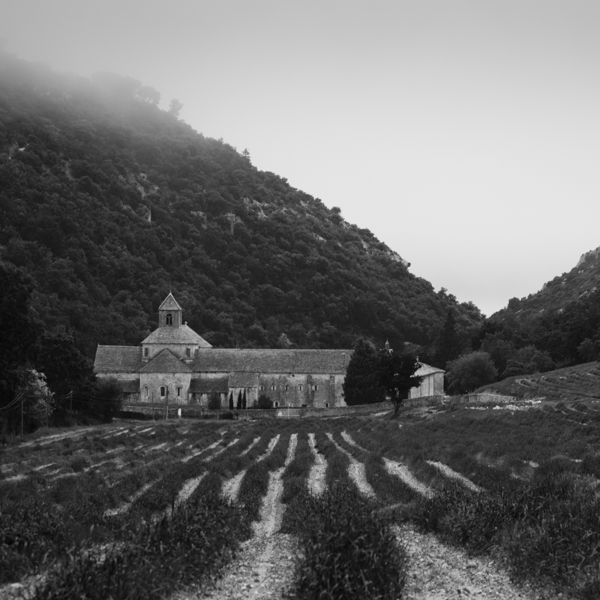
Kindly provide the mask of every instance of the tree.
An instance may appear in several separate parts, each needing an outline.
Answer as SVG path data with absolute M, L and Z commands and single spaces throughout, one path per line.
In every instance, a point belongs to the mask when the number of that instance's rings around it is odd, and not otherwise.
M 436 361 L 440 367 L 445 368 L 448 362 L 458 357 L 461 350 L 460 340 L 457 332 L 455 315 L 453 309 L 448 309 L 445 322 L 436 342 L 436 351 L 435 355 Z
M 241 390 L 239 390 L 237 400 L 236 408 L 239 410 L 243 409 L 242 408 L 242 404 L 243 400 L 242 398 L 242 394 Z
M 118 415 L 121 409 L 123 396 L 121 386 L 117 380 L 113 378 L 102 378 L 97 380 L 95 387 L 95 392 L 89 408 L 91 413 L 101 418 L 106 423 L 112 422 L 113 418 Z
M 452 361 L 448 365 L 448 369 L 446 375 L 448 386 L 448 390 L 452 393 L 459 394 L 468 393 L 484 385 L 495 381 L 497 377 L 497 371 L 489 354 L 482 351 L 476 351 L 464 355 Z
M 232 410 L 234 409 L 234 404 L 233 393 L 231 390 L 229 398 L 229 409 Z
M 345 403 L 349 406 L 382 402 L 385 400 L 385 388 L 381 381 L 379 369 L 380 357 L 375 347 L 369 342 L 361 338 L 356 344 L 349 361 L 343 386 Z
M 242 403 L 242 408 L 245 409 L 247 408 L 247 398 L 246 391 L 244 388 Z
M 221 408 L 221 398 L 219 393 L 214 391 L 209 395 L 207 406 L 207 407 L 212 410 L 216 410 Z
M 182 108 L 183 108 L 183 104 L 177 99 L 172 99 L 169 106 L 168 113 L 173 116 L 177 118 L 179 117 L 179 114 Z
M 387 348 L 383 348 L 379 353 L 379 373 L 380 381 L 394 407 L 394 416 L 398 413 L 400 407 L 403 400 L 407 398 L 411 388 L 419 386 L 423 378 L 414 374 L 419 369 L 421 365 L 412 353 L 405 353 L 395 352 Z
M 72 337 L 65 334 L 54 334 L 45 332 L 41 337 L 36 359 L 36 364 L 39 371 L 45 374 L 48 386 L 55 396 L 58 411 L 65 412 L 72 406 L 74 410 L 89 412 L 92 401 L 96 391 L 96 380 L 91 363 L 77 348 Z
M 41 328 L 34 318 L 30 308 L 30 296 L 32 288 L 32 283 L 22 271 L 9 264 L 0 262 L 0 407 L 8 405 L 14 398 L 22 387 L 28 384 L 30 378 L 28 368 L 33 363 L 35 347 Z
M 273 408 L 273 403 L 269 397 L 263 394 L 261 394 L 258 399 L 257 407 L 260 409 L 269 409 Z

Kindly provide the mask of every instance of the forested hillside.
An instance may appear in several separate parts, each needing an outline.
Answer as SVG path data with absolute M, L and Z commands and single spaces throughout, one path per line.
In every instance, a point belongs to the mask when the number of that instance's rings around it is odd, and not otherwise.
M 491 354 L 499 373 L 505 377 L 548 370 L 555 366 L 563 366 L 597 360 L 600 354 L 600 248 L 583 255 L 577 265 L 570 271 L 554 278 L 543 286 L 542 290 L 523 299 L 512 298 L 506 308 L 491 316 L 484 324 L 475 345 L 481 344 L 481 348 Z M 537 353 L 537 357 L 532 362 L 531 358 Z M 541 358 L 540 352 L 547 357 Z
M 254 168 L 248 151 L 239 152 L 221 140 L 208 139 L 178 119 L 176 102 L 168 112 L 158 109 L 159 92 L 132 79 L 110 74 L 96 74 L 90 79 L 56 73 L 48 66 L 24 62 L 8 54 L 0 54 L 0 258 L 15 265 L 33 280 L 32 307 L 46 331 L 69 333 L 83 354 L 92 357 L 97 344 L 138 344 L 156 325 L 157 307 L 171 289 L 180 303 L 187 323 L 215 346 L 276 347 L 351 347 L 360 335 L 381 343 L 388 339 L 393 347 L 406 340 L 426 346 L 437 337 L 450 308 L 454 310 L 458 329 L 466 335 L 483 320 L 473 303 L 460 304 L 444 290 L 436 293 L 430 283 L 408 272 L 408 263 L 363 228 L 346 222 L 337 208 L 327 208 L 320 200 L 290 186 L 283 177 Z M 418 206 L 397 229 L 418 226 Z

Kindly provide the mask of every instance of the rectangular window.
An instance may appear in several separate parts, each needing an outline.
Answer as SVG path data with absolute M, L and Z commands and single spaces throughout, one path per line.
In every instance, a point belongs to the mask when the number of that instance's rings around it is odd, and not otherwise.
M 314 391 L 317 391 L 318 389 L 318 385 L 314 385 L 313 388 Z
M 298 386 L 298 390 L 301 391 L 302 391 L 303 387 L 302 384 L 299 384 Z

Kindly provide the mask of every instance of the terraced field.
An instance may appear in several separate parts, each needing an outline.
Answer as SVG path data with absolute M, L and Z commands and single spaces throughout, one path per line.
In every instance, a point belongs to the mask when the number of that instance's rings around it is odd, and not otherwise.
M 55 598 L 283 598 L 553 598 L 598 598 L 600 594 L 600 503 L 598 499 L 600 411 L 591 401 L 566 404 L 542 404 L 528 410 L 471 410 L 467 407 L 404 412 L 398 421 L 389 416 L 303 420 L 136 422 L 66 431 L 15 442 L 3 448 L 0 463 L 0 597 Z
M 597 361 L 556 370 L 550 372 L 516 376 L 505 379 L 489 386 L 484 386 L 500 394 L 510 395 L 520 398 L 542 397 L 549 401 L 574 401 L 592 399 L 600 400 L 600 365 Z

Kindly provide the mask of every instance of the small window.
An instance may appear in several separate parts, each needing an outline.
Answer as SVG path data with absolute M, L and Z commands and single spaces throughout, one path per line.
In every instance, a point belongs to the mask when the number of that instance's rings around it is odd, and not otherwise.
M 186 348 L 186 357 L 189 358 L 191 357 L 191 350 L 190 348 Z
M 330 407 L 329 406 L 329 402 L 326 402 L 325 405 L 326 408 Z
M 318 385 L 313 385 L 313 390 L 316 391 L 318 390 Z
M 149 353 L 149 349 L 150 348 L 146 347 L 144 349 L 144 356 L 147 357 L 148 357 Z
M 276 385 L 271 385 L 271 389 L 272 391 L 276 390 Z
M 173 317 L 171 313 L 168 313 L 166 316 L 166 325 L 170 326 L 173 325 Z
M 160 389 L 160 397 L 163 398 L 166 396 L 166 388 L 165 386 L 161 386 Z
M 289 385 L 285 385 L 285 391 L 289 391 Z
M 275 401 L 274 405 L 276 408 L 279 407 L 279 402 L 277 401 Z
M 301 384 L 298 385 L 298 390 L 301 391 L 302 391 L 303 387 L 303 385 Z
M 264 385 L 260 385 L 260 391 L 264 391 Z
M 148 397 L 149 395 L 149 390 L 147 386 L 145 386 L 144 391 L 145 397 Z
M 177 387 L 177 397 L 179 398 L 181 397 L 182 387 Z

